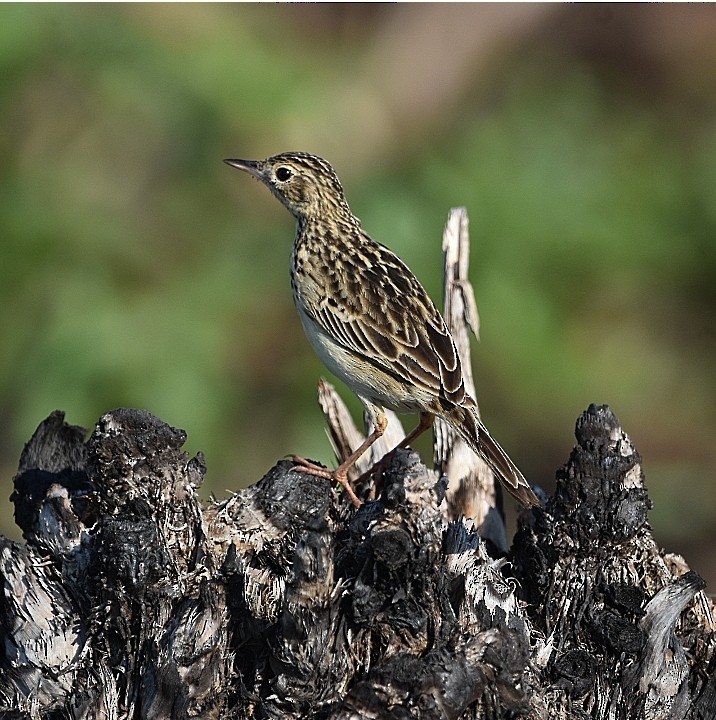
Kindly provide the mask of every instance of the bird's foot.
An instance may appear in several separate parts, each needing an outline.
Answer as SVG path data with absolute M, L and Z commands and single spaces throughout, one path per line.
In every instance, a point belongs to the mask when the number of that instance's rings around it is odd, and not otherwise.
M 291 459 L 296 464 L 299 471 L 315 476 L 331 480 L 341 485 L 355 507 L 360 507 L 362 503 L 355 493 L 347 477 L 347 469 L 342 466 L 332 471 L 318 464 L 297 455 L 293 455 Z
M 318 477 L 322 477 L 328 479 L 332 479 L 332 471 L 319 464 L 298 455 L 291 455 L 290 458 L 298 468 L 301 471 Z

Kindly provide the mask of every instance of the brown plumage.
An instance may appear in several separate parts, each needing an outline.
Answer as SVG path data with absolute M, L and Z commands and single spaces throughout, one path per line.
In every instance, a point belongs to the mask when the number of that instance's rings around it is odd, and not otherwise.
M 303 152 L 284 153 L 261 161 L 225 160 L 229 164 L 245 171 L 266 185 L 296 218 L 297 228 L 291 259 L 291 281 L 295 303 L 307 335 L 322 361 L 356 393 L 374 420 L 375 431 L 333 472 L 297 457 L 304 471 L 334 479 L 343 485 L 355 504 L 361 504 L 347 481 L 347 470 L 384 431 L 387 424 L 384 407 L 400 412 L 421 414 L 420 424 L 400 445 L 405 446 L 431 425 L 435 416 L 445 419 L 488 464 L 509 493 L 526 506 L 539 504 L 523 475 L 489 433 L 478 417 L 475 401 L 466 393 L 459 357 L 446 323 L 413 273 L 391 250 L 369 238 L 351 211 L 335 172 L 325 160 Z

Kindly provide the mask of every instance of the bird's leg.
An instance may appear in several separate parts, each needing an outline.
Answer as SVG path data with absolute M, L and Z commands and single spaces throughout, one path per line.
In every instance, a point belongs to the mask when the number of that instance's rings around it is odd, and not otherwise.
M 435 418 L 433 414 L 426 412 L 421 412 L 419 422 L 418 424 L 396 447 L 404 448 L 408 446 L 418 437 L 433 426 Z
M 371 468 L 365 473 L 363 477 L 380 477 L 387 463 L 393 455 L 396 449 L 408 447 L 417 437 L 433 426 L 434 422 L 435 416 L 427 412 L 421 412 L 418 425 L 409 433 L 405 436 L 401 442 L 385 455 Z M 376 481 L 370 491 L 370 498 L 374 499 L 377 493 L 379 483 Z
M 360 507 L 362 503 L 355 493 L 348 480 L 347 473 L 349 469 L 368 449 L 374 443 L 383 435 L 388 423 L 387 418 L 383 412 L 376 412 L 374 422 L 374 430 L 335 470 L 331 471 L 296 455 L 292 458 L 302 472 L 313 475 L 330 479 L 342 485 L 351 501 L 356 507 Z

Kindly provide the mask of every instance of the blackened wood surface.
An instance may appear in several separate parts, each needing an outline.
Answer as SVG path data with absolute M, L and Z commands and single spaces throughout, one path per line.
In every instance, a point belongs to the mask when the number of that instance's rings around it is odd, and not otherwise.
M 578 419 L 576 445 L 546 506 L 523 514 L 509 556 L 491 555 L 470 522 L 444 520 L 445 483 L 409 450 L 396 452 L 386 467 L 378 499 L 356 510 L 324 480 L 300 474 L 288 461 L 279 462 L 258 483 L 224 501 L 203 507 L 196 494 L 204 474 L 203 461 L 181 452 L 186 435 L 143 411 L 117 410 L 102 417 L 88 439 L 57 412 L 43 422 L 23 452 L 12 497 L 25 543 L 0 539 L 0 634 L 0 718 L 650 718 L 716 718 L 712 605 L 702 591 L 703 584 L 682 559 L 664 554 L 655 544 L 646 519 L 651 503 L 644 487 L 639 456 L 609 408 L 592 406 Z

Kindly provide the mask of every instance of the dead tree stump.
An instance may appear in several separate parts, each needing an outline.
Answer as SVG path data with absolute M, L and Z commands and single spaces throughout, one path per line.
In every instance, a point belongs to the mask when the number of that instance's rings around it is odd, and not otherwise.
M 699 577 L 680 559 L 659 552 L 646 521 L 649 504 L 636 451 L 608 408 L 591 406 L 577 421 L 578 443 L 558 477 L 557 491 L 544 508 L 524 513 L 509 555 L 492 557 L 470 521 L 443 519 L 444 483 L 409 450 L 396 452 L 386 469 L 380 497 L 355 511 L 327 482 L 297 472 L 289 461 L 278 462 L 255 486 L 204 509 L 195 494 L 204 474 L 203 462 L 180 451 L 186 436 L 143 411 L 118 410 L 102 417 L 88 441 L 57 412 L 43 422 L 23 452 L 12 498 L 26 543 L 0 541 L 2 592 L 0 620 L 4 651 L 0 666 L 0 710 L 3 718 L 394 718 L 715 718 L 713 609 Z
M 205 474 L 203 458 L 182 452 L 185 434 L 144 411 L 119 409 L 102 416 L 90 436 L 55 412 L 40 425 L 22 453 L 12 498 L 24 544 L 0 538 L 0 719 L 262 718 L 337 720 L 367 718 L 580 720 L 714 720 L 716 716 L 716 644 L 710 599 L 703 593 L 703 581 L 678 557 L 661 552 L 646 521 L 650 506 L 639 456 L 608 406 L 591 406 L 578 418 L 574 451 L 557 476 L 556 493 L 539 508 L 523 512 L 511 548 L 484 469 L 438 425 L 433 471 L 412 450 L 396 450 L 384 464 L 379 488 L 358 484 L 368 501 L 357 510 L 325 480 L 302 474 L 288 461 L 280 461 L 254 486 L 204 508 L 196 494 Z M 330 385 L 322 383 L 321 398 L 339 457 L 359 435 Z M 477 320 L 468 296 L 454 299 L 455 318 Z M 458 272 L 449 293 L 469 290 Z M 466 236 L 466 217 L 453 218 Z

